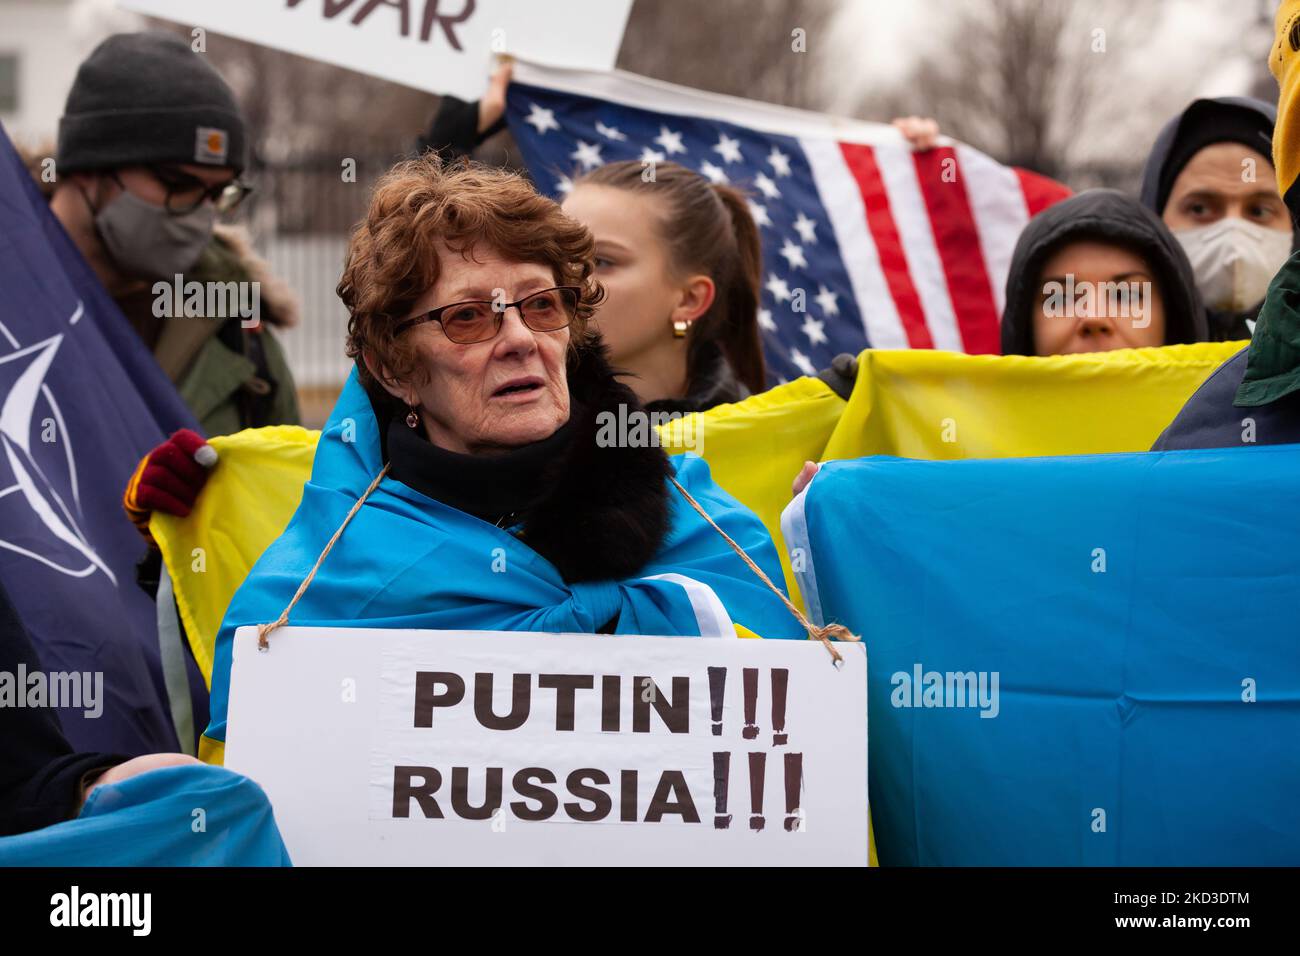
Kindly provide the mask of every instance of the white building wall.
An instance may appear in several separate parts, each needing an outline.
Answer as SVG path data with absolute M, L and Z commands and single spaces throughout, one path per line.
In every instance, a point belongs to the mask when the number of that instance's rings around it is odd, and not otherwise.
M 16 55 L 18 59 L 18 108 L 13 112 L 0 112 L 0 119 L 12 140 L 34 148 L 54 143 L 59 118 L 78 66 L 100 40 L 114 31 L 139 29 L 143 21 L 137 16 L 120 10 L 109 0 L 0 0 L 0 55 Z

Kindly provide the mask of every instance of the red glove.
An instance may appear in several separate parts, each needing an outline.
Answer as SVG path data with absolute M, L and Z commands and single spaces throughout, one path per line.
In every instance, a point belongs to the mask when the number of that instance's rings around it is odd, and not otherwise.
M 143 458 L 131 478 L 124 494 L 123 505 L 129 518 L 149 543 L 154 544 L 148 525 L 154 510 L 181 517 L 188 516 L 217 459 L 216 451 L 199 435 L 189 429 L 181 429 Z

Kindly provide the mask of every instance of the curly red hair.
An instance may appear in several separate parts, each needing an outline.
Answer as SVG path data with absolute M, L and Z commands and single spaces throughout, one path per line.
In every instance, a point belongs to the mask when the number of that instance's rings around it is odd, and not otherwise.
M 447 166 L 432 152 L 397 164 L 376 182 L 366 217 L 352 231 L 343 273 L 336 291 L 350 313 L 346 354 L 354 359 L 364 356 L 384 367 L 399 381 L 408 381 L 421 371 L 413 348 L 393 333 L 395 328 L 441 276 L 440 245 L 465 255 L 476 247 L 485 247 L 510 260 L 540 264 L 551 268 L 557 284 L 582 288 L 570 341 L 573 347 L 590 339 L 589 321 L 605 292 L 594 277 L 594 240 L 589 230 L 565 215 L 556 202 L 537 193 L 527 180 L 516 174 L 463 160 Z M 368 388 L 375 384 L 364 360 L 358 362 L 359 376 Z

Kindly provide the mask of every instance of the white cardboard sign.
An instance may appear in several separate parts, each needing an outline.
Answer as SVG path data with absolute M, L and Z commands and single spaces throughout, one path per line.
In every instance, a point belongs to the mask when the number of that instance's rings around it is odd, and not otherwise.
M 632 0 L 569 0 L 546 2 L 535 0 L 117 0 L 127 9 L 327 62 L 423 90 L 474 100 L 482 96 L 493 57 L 501 52 L 552 65 L 606 71 L 614 67 Z
M 244 627 L 235 636 L 225 765 L 254 779 L 267 791 L 291 858 L 297 865 L 867 865 L 867 751 L 866 660 L 862 645 L 838 645 L 845 662 L 838 669 L 818 642 L 290 627 L 272 633 L 268 652 L 258 652 L 255 628 Z

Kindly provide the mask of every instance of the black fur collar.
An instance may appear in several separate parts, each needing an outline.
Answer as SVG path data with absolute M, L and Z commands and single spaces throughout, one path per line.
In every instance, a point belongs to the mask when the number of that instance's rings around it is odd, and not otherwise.
M 612 413 L 615 421 L 626 421 L 629 412 L 644 410 L 632 390 L 616 378 L 603 345 L 598 340 L 571 353 L 568 362 L 571 420 L 553 437 L 502 456 L 462 456 L 433 446 L 393 415 L 386 428 L 380 421 L 393 476 L 421 493 L 506 528 L 522 520 L 519 538 L 552 563 L 567 582 L 623 578 L 635 575 L 656 554 L 669 530 L 668 458 L 660 447 L 602 447 L 596 443 L 602 412 Z

